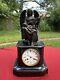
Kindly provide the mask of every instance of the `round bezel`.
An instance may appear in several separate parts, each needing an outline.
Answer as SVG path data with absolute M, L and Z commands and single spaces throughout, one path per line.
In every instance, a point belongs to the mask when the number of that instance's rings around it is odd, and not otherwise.
M 23 63 L 27 66 L 34 66 L 38 64 L 40 60 L 40 55 L 38 51 L 39 50 L 34 49 L 30 49 L 32 48 L 25 50 L 22 55 L 22 59 Z

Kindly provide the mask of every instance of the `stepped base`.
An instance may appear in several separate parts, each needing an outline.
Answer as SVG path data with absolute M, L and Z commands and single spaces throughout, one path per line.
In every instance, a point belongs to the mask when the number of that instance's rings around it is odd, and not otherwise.
M 41 76 L 47 73 L 48 73 L 48 69 L 45 63 L 44 63 L 38 67 L 23 67 L 18 65 L 18 61 L 16 61 L 13 69 L 13 73 L 18 76 L 40 76 L 41 74 Z

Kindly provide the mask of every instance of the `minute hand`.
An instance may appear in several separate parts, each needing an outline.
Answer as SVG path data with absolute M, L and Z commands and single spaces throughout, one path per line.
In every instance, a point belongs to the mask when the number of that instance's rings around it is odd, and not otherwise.
M 37 60 L 37 59 L 33 57 L 29 57 L 33 59 L 33 60 Z

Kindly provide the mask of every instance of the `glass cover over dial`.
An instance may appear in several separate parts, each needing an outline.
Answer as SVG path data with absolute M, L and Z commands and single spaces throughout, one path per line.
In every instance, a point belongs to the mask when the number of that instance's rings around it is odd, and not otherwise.
M 40 60 L 40 56 L 39 52 L 35 49 L 28 49 L 25 51 L 24 52 L 22 55 L 22 60 L 25 65 L 30 66 L 34 66 L 38 64 Z

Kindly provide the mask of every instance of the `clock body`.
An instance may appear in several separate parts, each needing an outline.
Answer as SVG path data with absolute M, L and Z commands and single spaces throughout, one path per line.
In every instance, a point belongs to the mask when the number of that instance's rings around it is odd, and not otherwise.
M 29 44 L 27 43 L 24 44 L 24 43 L 20 41 L 19 43 L 18 41 L 17 48 L 17 54 L 18 52 L 17 57 L 13 70 L 13 73 L 18 76 L 24 76 L 22 75 L 26 76 L 30 76 L 31 75 L 36 76 L 41 74 L 42 76 L 44 73 L 48 73 L 48 69 L 45 63 L 44 58 L 44 46 L 43 42 L 41 42 L 37 43 L 37 46 L 29 46 Z M 39 43 L 40 43 L 40 44 L 39 45 Z M 27 46 L 26 47 L 26 45 L 27 45 Z

